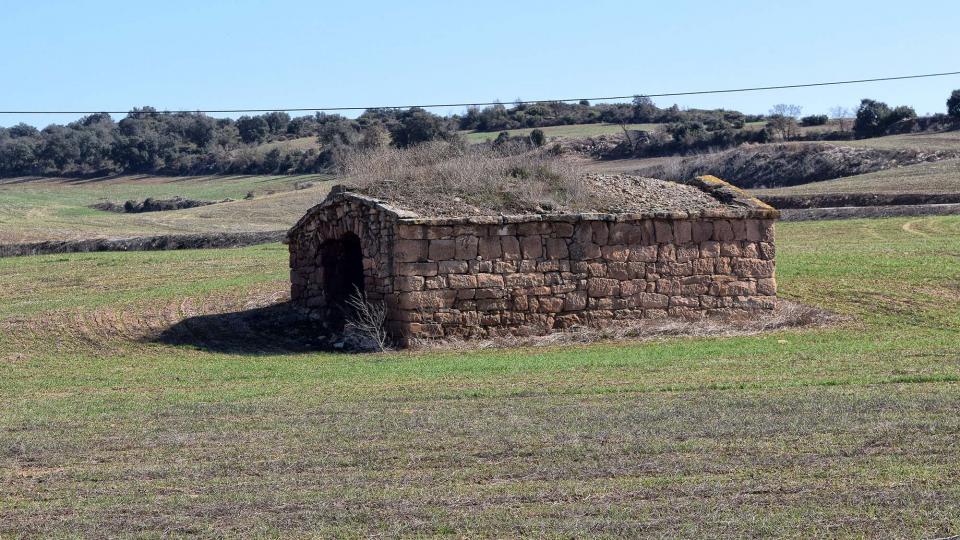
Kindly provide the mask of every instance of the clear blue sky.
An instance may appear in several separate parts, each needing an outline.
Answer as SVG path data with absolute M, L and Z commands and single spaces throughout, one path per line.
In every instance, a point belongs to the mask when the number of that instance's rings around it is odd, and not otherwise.
M 651 93 L 819 81 L 960 70 L 959 9 L 955 1 L 722 1 L 456 2 L 181 0 L 157 2 L 54 0 L 32 1 L 0 0 L 0 35 L 4 36 L 0 64 L 0 109 L 126 109 L 147 104 L 162 109 L 253 108 L 384 105 L 433 102 L 533 99 Z M 852 107 L 864 96 L 916 107 L 918 113 L 941 112 L 950 90 L 960 87 L 960 76 L 851 86 L 658 100 L 657 104 L 765 112 L 776 102 L 801 104 L 805 114 L 821 113 L 837 103 Z M 74 116 L 0 116 L 0 125 L 64 123 Z

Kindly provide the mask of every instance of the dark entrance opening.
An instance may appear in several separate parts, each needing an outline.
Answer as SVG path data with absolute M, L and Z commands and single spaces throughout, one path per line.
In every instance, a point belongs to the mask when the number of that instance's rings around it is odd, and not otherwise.
M 324 288 L 328 317 L 328 321 L 335 329 L 340 330 L 344 324 L 346 304 L 347 299 L 357 291 L 364 293 L 363 257 L 360 240 L 354 233 L 347 233 L 336 240 L 328 240 L 320 245 L 321 262 L 323 270 Z

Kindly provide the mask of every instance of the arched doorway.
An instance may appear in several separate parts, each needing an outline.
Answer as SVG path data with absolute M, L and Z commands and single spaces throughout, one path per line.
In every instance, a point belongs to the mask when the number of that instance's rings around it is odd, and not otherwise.
M 348 232 L 338 239 L 325 241 L 320 246 L 323 275 L 323 286 L 328 315 L 328 322 L 336 329 L 341 330 L 343 326 L 347 299 L 356 292 L 364 293 L 363 257 L 360 239 L 354 234 Z

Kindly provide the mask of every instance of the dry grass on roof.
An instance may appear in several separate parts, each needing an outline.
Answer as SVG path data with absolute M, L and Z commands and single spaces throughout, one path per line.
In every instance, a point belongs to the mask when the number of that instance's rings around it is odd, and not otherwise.
M 655 210 L 685 210 L 722 206 L 717 200 L 695 187 L 652 179 L 621 175 L 586 175 L 578 165 L 546 150 L 512 151 L 486 147 L 470 147 L 455 143 L 435 142 L 406 149 L 384 148 L 360 152 L 347 157 L 344 162 L 341 181 L 356 191 L 382 199 L 402 208 L 428 216 L 456 216 L 567 212 L 629 212 Z

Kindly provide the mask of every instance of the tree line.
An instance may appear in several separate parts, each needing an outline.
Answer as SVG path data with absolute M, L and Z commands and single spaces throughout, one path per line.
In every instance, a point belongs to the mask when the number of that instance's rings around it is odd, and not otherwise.
M 166 113 L 150 107 L 135 108 L 118 122 L 106 113 L 92 114 L 65 125 L 52 124 L 40 130 L 25 124 L 0 129 L 0 176 L 88 176 L 130 173 L 181 175 L 208 174 L 283 174 L 324 172 L 335 168 L 346 152 L 389 145 L 404 147 L 436 139 L 456 140 L 458 130 L 492 131 L 573 124 L 611 123 L 623 125 L 625 141 L 608 157 L 661 155 L 726 148 L 748 142 L 865 137 L 940 126 L 960 119 L 960 90 L 952 92 L 947 104 L 947 114 L 919 119 L 912 107 L 894 106 L 865 98 L 856 111 L 850 132 L 843 125 L 852 112 L 839 106 L 830 111 L 840 128 L 805 135 L 799 127 L 827 124 L 827 115 L 800 116 L 800 106 L 779 104 L 766 115 L 751 115 L 729 110 L 681 109 L 675 105 L 662 109 L 642 95 L 627 103 L 520 103 L 468 108 L 464 115 L 440 116 L 420 108 L 400 109 L 367 109 L 358 118 L 322 113 L 291 118 L 285 111 L 229 118 L 215 118 L 199 113 Z M 281 141 L 315 136 L 318 144 L 304 149 Z M 632 131 L 627 124 L 652 123 L 663 125 L 656 130 Z M 541 130 L 524 141 L 536 147 L 546 140 Z M 744 129 L 747 123 L 765 121 L 762 129 Z M 509 134 L 501 133 L 494 145 L 510 140 Z

